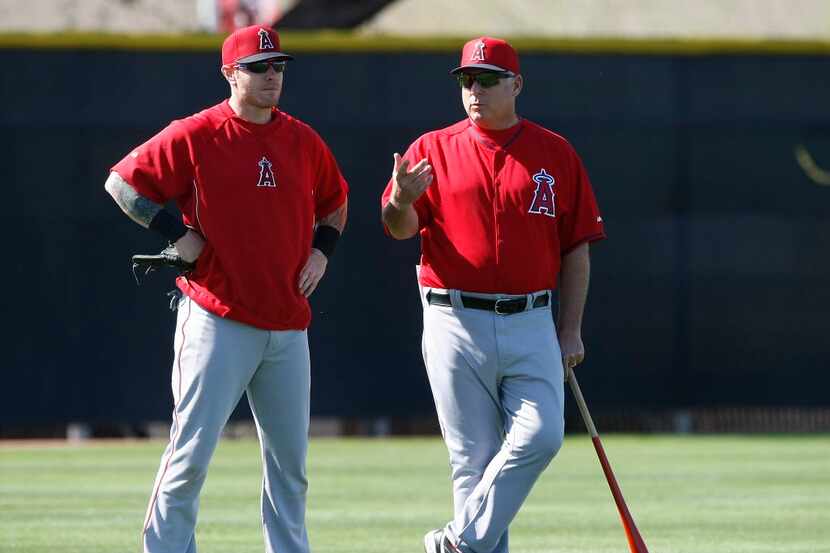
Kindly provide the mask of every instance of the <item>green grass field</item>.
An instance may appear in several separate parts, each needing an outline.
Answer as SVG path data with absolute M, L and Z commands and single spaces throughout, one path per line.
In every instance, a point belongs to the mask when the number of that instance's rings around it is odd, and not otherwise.
M 608 434 L 602 440 L 633 515 L 652 553 L 830 553 L 830 436 L 625 436 Z M 144 512 L 164 443 L 158 442 L 93 443 L 84 447 L 0 444 L 0 551 L 27 553 L 110 553 L 138 551 Z M 310 487 L 307 518 L 312 546 L 316 553 L 420 553 L 422 533 L 445 522 L 451 513 L 449 471 L 445 449 L 439 439 L 313 439 L 308 464 Z M 587 435 L 568 435 L 564 447 L 537 485 L 511 528 L 511 550 L 517 553 L 627 552 L 621 524 Z M 202 497 L 197 540 L 202 553 L 261 553 L 263 549 L 259 517 L 260 459 L 256 442 L 224 440 L 216 453 Z

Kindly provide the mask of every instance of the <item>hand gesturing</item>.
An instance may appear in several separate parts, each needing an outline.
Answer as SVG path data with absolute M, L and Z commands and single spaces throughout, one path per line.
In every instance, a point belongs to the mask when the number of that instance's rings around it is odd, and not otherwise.
M 425 157 L 421 160 L 408 171 L 409 161 L 402 158 L 399 154 L 394 153 L 393 184 L 390 202 L 398 208 L 410 205 L 417 200 L 433 180 L 432 168 Z

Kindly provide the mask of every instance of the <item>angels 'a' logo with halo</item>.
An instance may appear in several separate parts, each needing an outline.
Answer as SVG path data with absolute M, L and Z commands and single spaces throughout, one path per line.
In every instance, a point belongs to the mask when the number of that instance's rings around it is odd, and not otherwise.
M 470 61 L 486 61 L 485 54 L 485 43 L 482 41 L 480 41 L 475 44 L 475 48 L 471 56 Z
M 540 171 L 532 176 L 532 180 L 536 183 L 536 188 L 534 193 L 534 197 L 528 212 L 535 214 L 543 214 L 551 217 L 555 217 L 555 196 L 554 189 L 555 180 L 543 167 Z
M 267 30 L 260 28 L 258 32 L 260 43 L 259 48 L 260 50 L 273 49 L 275 48 L 270 36 Z
M 258 163 L 260 170 L 259 180 L 257 184 L 258 187 L 276 187 L 276 183 L 273 171 L 272 170 L 272 164 L 264 155 Z

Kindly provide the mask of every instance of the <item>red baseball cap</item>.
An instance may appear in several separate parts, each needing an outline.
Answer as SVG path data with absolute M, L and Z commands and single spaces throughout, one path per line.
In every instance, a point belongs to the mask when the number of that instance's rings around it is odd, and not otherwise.
M 507 71 L 515 74 L 519 74 L 519 64 L 518 55 L 514 48 L 506 41 L 490 37 L 480 37 L 469 41 L 464 45 L 461 56 L 460 66 L 452 70 L 451 75 L 467 69 L 478 69 L 503 72 Z
M 236 30 L 224 40 L 222 48 L 222 64 L 227 65 L 238 63 L 249 63 L 269 59 L 292 60 L 293 56 L 280 52 L 279 34 L 269 26 L 253 25 Z

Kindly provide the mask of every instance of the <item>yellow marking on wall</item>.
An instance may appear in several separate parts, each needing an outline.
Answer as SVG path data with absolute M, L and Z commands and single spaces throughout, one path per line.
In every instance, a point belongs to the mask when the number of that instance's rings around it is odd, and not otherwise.
M 830 41 L 755 40 L 733 39 L 629 39 L 615 38 L 559 39 L 544 37 L 514 37 L 508 39 L 521 53 L 545 53 L 700 56 L 705 55 L 809 55 L 830 56 Z M 148 35 L 92 33 L 10 33 L 0 35 L 0 49 L 58 49 L 156 51 L 218 51 L 224 37 L 216 34 Z M 287 51 L 300 53 L 307 52 L 345 53 L 360 52 L 398 53 L 402 52 L 457 53 L 466 41 L 466 37 L 408 37 L 367 35 L 338 31 L 292 32 L 281 32 L 281 41 Z
M 794 147 L 794 152 L 797 162 L 805 173 L 815 184 L 823 186 L 830 186 L 830 171 L 825 170 L 818 166 L 809 152 L 803 145 L 799 144 Z

